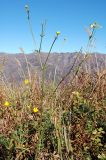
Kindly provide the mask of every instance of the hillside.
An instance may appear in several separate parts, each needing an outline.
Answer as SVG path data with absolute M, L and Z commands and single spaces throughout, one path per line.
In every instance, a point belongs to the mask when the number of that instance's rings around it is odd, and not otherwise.
M 31 53 L 25 55 L 20 53 L 18 54 L 14 54 L 0 53 L 0 69 L 1 73 L 3 71 L 3 75 L 1 74 L 2 77 L 5 76 L 7 80 L 12 81 L 19 81 L 23 80 L 24 73 L 27 78 L 28 74 L 27 66 L 28 64 L 31 73 L 33 74 L 36 72 L 39 76 L 41 73 L 41 69 L 39 60 L 39 56 L 36 54 Z M 47 65 L 47 69 L 46 76 L 47 80 L 53 80 L 56 77 L 57 80 L 60 80 L 70 69 L 73 65 L 74 63 L 74 69 L 76 69 L 79 64 L 82 60 L 84 56 L 83 54 L 79 54 L 79 56 L 78 57 L 78 53 L 52 53 L 49 58 Z M 86 62 L 82 64 L 82 68 L 88 72 L 95 72 L 95 70 L 101 71 L 106 68 L 106 54 L 94 53 L 89 56 L 89 57 L 86 61 Z M 41 56 L 42 61 L 44 64 L 44 61 L 47 55 L 47 53 L 42 53 Z M 26 64 L 26 59 L 27 57 L 27 62 Z M 77 56 L 77 60 L 76 58 Z M 26 55 L 26 58 L 25 57 Z M 55 74 L 55 77 L 54 76 Z

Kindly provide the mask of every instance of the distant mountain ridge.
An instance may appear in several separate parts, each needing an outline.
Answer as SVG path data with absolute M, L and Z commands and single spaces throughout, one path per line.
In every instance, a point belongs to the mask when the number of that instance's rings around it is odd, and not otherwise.
M 27 67 L 28 66 L 30 70 L 30 73 L 35 74 L 36 71 L 39 74 L 37 75 L 41 75 L 41 69 L 40 65 L 39 56 L 36 52 L 36 54 L 32 53 L 23 55 L 22 53 L 16 54 L 0 53 L 0 67 L 1 73 L 3 70 L 4 75 L 6 76 L 7 80 L 12 81 L 12 80 L 17 81 L 21 81 L 24 77 L 24 73 L 26 77 L 28 76 L 28 72 Z M 53 53 L 51 54 L 47 63 L 47 68 L 46 77 L 48 80 L 52 80 L 54 79 L 54 75 L 56 76 L 58 80 L 62 78 L 70 69 L 73 65 L 76 60 L 75 67 L 73 68 L 76 68 L 83 59 L 84 58 L 84 54 L 79 54 L 76 52 L 73 53 Z M 95 71 L 98 69 L 100 71 L 104 69 L 106 69 L 106 54 L 95 53 L 91 54 L 90 53 L 88 60 L 86 61 L 86 66 L 85 63 L 82 64 L 82 67 L 85 71 L 85 65 L 86 67 L 86 69 L 90 71 L 90 72 Z M 42 64 L 45 60 L 47 56 L 47 53 L 41 53 Z M 27 62 L 26 64 L 26 60 L 27 58 Z M 77 56 L 77 61 L 76 59 Z M 2 73 L 1 74 L 2 77 Z

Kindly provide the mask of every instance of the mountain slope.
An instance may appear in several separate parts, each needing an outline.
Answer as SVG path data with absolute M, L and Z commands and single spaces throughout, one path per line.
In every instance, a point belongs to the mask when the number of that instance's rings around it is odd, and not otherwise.
M 40 65 L 39 56 L 36 54 L 32 54 L 34 53 L 23 55 L 25 54 L 12 54 L 0 53 L 0 70 L 3 71 L 3 75 L 2 73 L 1 76 L 5 76 L 7 80 L 12 81 L 19 81 L 23 80 L 24 77 L 25 79 L 24 74 L 27 78 L 28 74 L 28 66 L 32 75 L 35 74 L 36 71 L 38 75 L 41 75 L 41 69 Z M 48 62 L 47 63 L 47 69 L 46 76 L 47 80 L 53 80 L 55 76 L 56 74 L 57 80 L 60 80 L 70 69 L 73 65 L 74 63 L 74 71 L 83 59 L 84 58 L 84 54 L 72 53 L 52 53 L 49 58 Z M 85 71 L 90 72 L 100 71 L 106 68 L 106 55 L 104 54 L 92 53 L 94 54 L 89 55 L 85 63 L 82 64 L 82 69 Z M 47 56 L 47 53 L 43 53 L 42 52 L 41 57 L 43 64 Z M 76 58 L 77 56 L 77 60 Z

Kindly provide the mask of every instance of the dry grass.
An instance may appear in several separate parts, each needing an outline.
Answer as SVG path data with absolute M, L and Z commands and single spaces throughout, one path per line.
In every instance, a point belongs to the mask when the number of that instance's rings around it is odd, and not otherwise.
M 38 86 L 39 82 L 33 81 L 28 83 L 27 85 L 23 83 L 21 87 L 15 88 L 17 87 L 12 88 L 8 87 L 0 88 L 0 140 L 0 151 L 1 159 L 40 159 L 64 159 L 75 159 L 84 160 L 88 158 L 93 160 L 97 158 L 99 154 L 101 155 L 106 154 L 106 137 L 106 97 L 106 73 L 104 70 L 103 73 L 92 75 L 81 73 L 77 74 L 77 75 L 72 83 L 62 84 L 54 94 L 52 84 L 48 84 L 45 88 L 45 94 L 43 98 L 43 103 L 41 98 L 42 92 L 41 88 L 42 87 Z M 38 107 L 38 112 L 34 113 L 33 108 Z M 5 101 L 9 101 L 9 106 L 5 106 Z

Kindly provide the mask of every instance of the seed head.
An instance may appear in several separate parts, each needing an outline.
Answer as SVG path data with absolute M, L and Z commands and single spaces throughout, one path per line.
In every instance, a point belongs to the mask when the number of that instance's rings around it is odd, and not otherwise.
M 29 12 L 29 6 L 27 5 L 25 5 L 26 12 Z
M 91 29 L 95 29 L 102 28 L 102 26 L 101 26 L 96 22 L 95 22 L 91 24 L 90 27 Z

